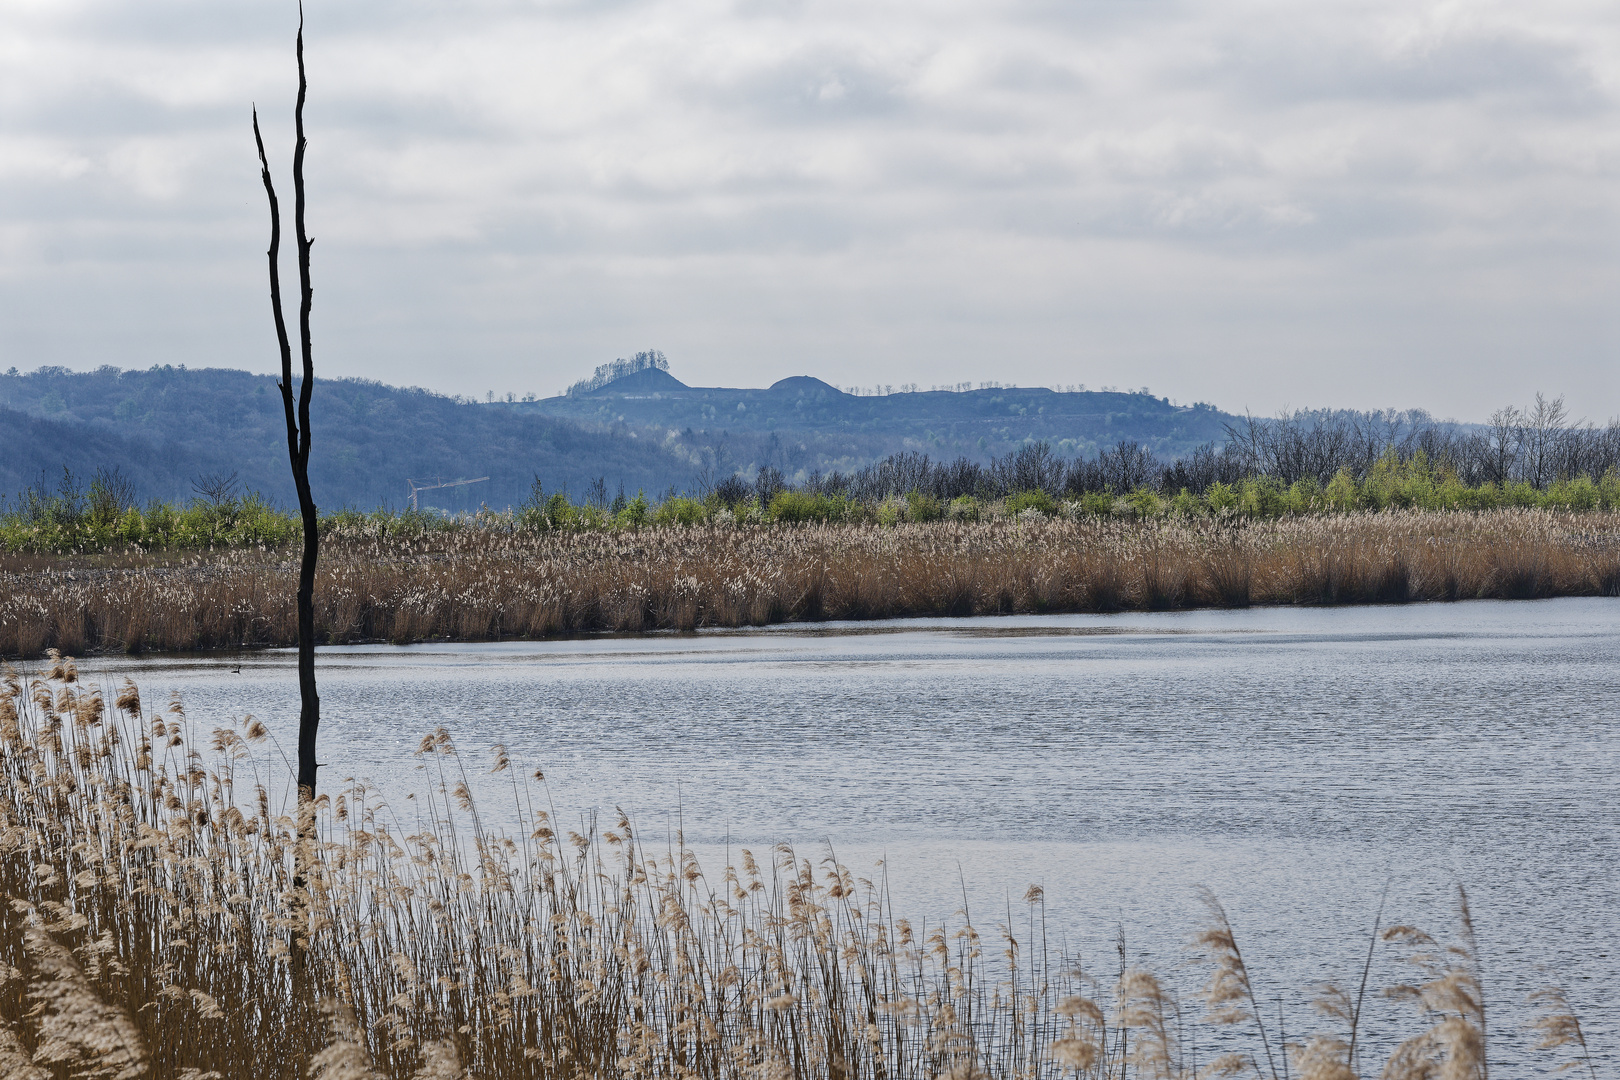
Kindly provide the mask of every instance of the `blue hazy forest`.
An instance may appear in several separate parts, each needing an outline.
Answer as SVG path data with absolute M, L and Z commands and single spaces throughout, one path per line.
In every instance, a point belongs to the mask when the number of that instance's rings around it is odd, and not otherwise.
M 1482 423 L 1441 422 L 1422 410 L 1303 410 L 1270 418 L 1226 413 L 1208 404 L 1180 405 L 1142 390 L 977 385 L 838 388 L 811 376 L 789 377 L 761 389 L 687 386 L 673 376 L 662 353 L 649 351 L 603 365 L 559 396 L 470 399 L 357 379 L 321 380 L 314 398 L 311 479 L 322 510 L 403 509 L 410 489 L 442 480 L 478 479 L 476 484 L 425 490 L 421 509 L 454 513 L 535 504 L 544 491 L 601 507 L 639 492 L 656 501 L 717 493 L 729 505 L 751 492 L 763 506 L 782 488 L 867 501 L 919 493 L 946 500 L 1043 492 L 1052 498 L 1151 491 L 1167 498 L 1256 479 L 1318 491 L 1395 470 L 1479 496 L 1446 506 L 1553 503 L 1608 505 L 1620 479 L 1620 420 L 1601 426 L 1570 416 L 1562 399 L 1539 395 L 1528 409 L 1504 406 Z M 131 372 L 108 366 L 85 374 L 57 367 L 0 374 L 0 421 L 9 435 L 0 458 L 0 512 L 75 505 L 91 487 L 125 506 L 254 493 L 274 507 L 290 504 L 283 411 L 274 378 L 241 371 L 163 366 Z M 1566 499 L 1553 488 L 1577 480 L 1591 490 Z
M 323 507 L 402 505 L 409 479 L 490 477 L 476 486 L 425 493 L 422 504 L 458 511 L 518 504 L 529 496 L 534 481 L 583 496 L 595 482 L 654 494 L 696 491 L 737 474 L 752 479 L 761 468 L 776 469 L 791 483 L 818 473 L 848 472 L 905 450 L 984 463 L 1041 440 L 1066 457 L 1087 456 L 1126 440 L 1167 461 L 1222 439 L 1225 425 L 1239 419 L 1207 405 L 1178 406 L 1148 393 L 1005 387 L 852 394 L 809 376 L 785 379 L 766 389 L 688 388 L 661 366 L 645 365 L 613 378 L 613 364 L 558 398 L 475 401 L 360 379 L 319 379 L 313 402 L 312 484 Z M 83 374 L 58 367 L 0 374 L 0 425 L 9 433 L 0 462 L 0 495 L 57 485 L 65 469 L 83 479 L 115 465 L 139 499 L 187 500 L 199 477 L 236 475 L 239 487 L 283 504 L 292 501 L 281 403 L 274 377 L 241 371 L 164 366 L 135 372 L 108 366 Z

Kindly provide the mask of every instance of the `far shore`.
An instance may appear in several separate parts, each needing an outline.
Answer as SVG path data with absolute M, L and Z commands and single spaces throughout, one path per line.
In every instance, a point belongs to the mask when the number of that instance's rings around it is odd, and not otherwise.
M 338 529 L 325 539 L 316 590 L 316 633 L 321 644 L 483 641 L 907 617 L 1152 610 L 1620 595 L 1620 514 L 1505 509 L 1475 512 L 1395 511 L 1256 520 L 1051 518 L 1035 515 L 976 522 L 670 526 L 624 531 L 465 529 L 400 538 Z M 273 647 L 295 644 L 295 562 L 287 550 L 263 548 L 165 554 L 0 555 L 0 657 L 35 658 L 54 648 L 72 655 Z

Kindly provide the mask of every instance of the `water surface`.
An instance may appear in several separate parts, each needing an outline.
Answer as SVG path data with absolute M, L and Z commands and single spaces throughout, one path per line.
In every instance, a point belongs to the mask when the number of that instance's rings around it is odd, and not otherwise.
M 527 643 L 321 649 L 323 777 L 365 776 L 397 797 L 421 780 L 411 755 L 421 735 L 442 723 L 478 761 L 497 740 L 545 774 L 564 821 L 622 805 L 646 837 L 667 837 L 679 824 L 712 866 L 743 845 L 759 850 L 785 839 L 816 858 L 829 846 L 860 874 L 884 858 L 898 913 L 935 922 L 967 907 L 983 933 L 1010 919 L 1023 931 L 1025 886 L 1045 887 L 1049 934 L 1091 961 L 1108 962 L 1121 927 L 1132 958 L 1161 969 L 1186 992 L 1198 984 L 1182 945 L 1200 920 L 1195 887 L 1208 884 L 1227 904 L 1264 997 L 1283 996 L 1291 1030 L 1308 1023 L 1303 993 L 1324 978 L 1355 983 L 1381 893 L 1390 919 L 1450 932 L 1455 886 L 1468 886 L 1487 962 L 1495 1055 L 1530 1075 L 1520 999 L 1551 970 L 1568 987 L 1604 1060 L 1617 1061 L 1620 914 L 1617 688 L 1620 600 L 1564 600 L 1385 607 L 925 620 Z M 254 713 L 291 749 L 298 711 L 291 653 L 97 660 L 82 669 L 137 678 L 149 702 L 178 690 L 195 721 Z M 1380 950 L 1374 980 L 1398 976 L 1394 950 Z M 1376 1023 L 1393 1007 L 1369 1005 Z

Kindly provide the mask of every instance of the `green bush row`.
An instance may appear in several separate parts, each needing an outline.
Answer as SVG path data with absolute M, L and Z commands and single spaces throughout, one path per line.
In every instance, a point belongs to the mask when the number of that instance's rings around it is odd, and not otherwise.
M 144 507 L 91 506 L 83 512 L 56 502 L 0 515 L 0 548 L 10 551 L 49 553 L 96 552 L 119 549 L 204 549 L 216 547 L 276 547 L 298 539 L 302 533 L 300 519 L 271 505 L 255 494 L 216 503 L 198 499 L 183 505 L 156 501 Z
M 703 499 L 675 495 L 654 504 L 642 493 L 613 507 L 573 503 L 565 494 L 537 495 L 516 510 L 447 517 L 431 511 L 343 510 L 321 516 L 322 531 L 408 539 L 429 532 L 475 528 L 587 531 L 633 530 L 648 527 L 838 523 L 890 525 L 907 522 L 1096 517 L 1148 518 L 1169 516 L 1271 518 L 1294 515 L 1399 509 L 1476 510 L 1517 507 L 1591 511 L 1620 511 L 1620 474 L 1561 480 L 1540 491 L 1526 484 L 1466 486 L 1450 474 L 1430 469 L 1420 454 L 1404 464 L 1391 457 L 1379 462 L 1364 480 L 1342 471 L 1326 485 L 1305 479 L 1288 486 L 1268 477 L 1212 485 L 1200 494 L 1184 489 L 1173 496 L 1142 488 L 1121 494 L 1098 491 L 1061 499 L 1037 490 L 990 501 L 963 496 L 947 502 L 918 492 L 872 504 L 836 496 L 784 489 L 763 506 L 753 497 L 729 505 L 713 495 Z M 252 494 L 242 497 L 119 508 L 93 503 L 84 509 L 48 501 L 0 514 L 0 549 L 16 552 L 81 553 L 128 550 L 277 547 L 296 542 L 303 533 L 297 517 Z

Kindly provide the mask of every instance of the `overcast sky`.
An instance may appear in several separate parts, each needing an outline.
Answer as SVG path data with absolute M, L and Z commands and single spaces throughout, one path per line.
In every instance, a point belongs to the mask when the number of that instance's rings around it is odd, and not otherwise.
M 755 386 L 800 373 L 847 385 L 984 381 L 1126 387 L 1264 413 L 1286 406 L 1418 406 L 1466 420 L 1544 389 L 1595 421 L 1620 412 L 1620 18 L 1612 1 L 1334 0 L 537 0 L 310 0 L 307 16 L 310 223 L 315 243 L 317 371 L 462 393 L 555 393 L 606 360 L 656 346 L 687 383 Z M 0 0 L 0 366 L 142 367 L 165 362 L 271 370 L 276 360 L 264 284 L 265 207 L 251 140 L 249 104 L 258 102 L 285 203 L 289 203 L 296 8 L 292 2 Z

